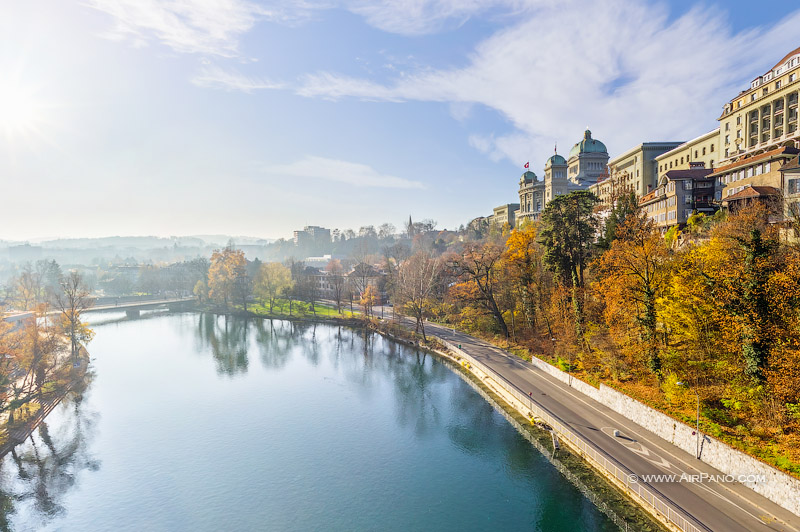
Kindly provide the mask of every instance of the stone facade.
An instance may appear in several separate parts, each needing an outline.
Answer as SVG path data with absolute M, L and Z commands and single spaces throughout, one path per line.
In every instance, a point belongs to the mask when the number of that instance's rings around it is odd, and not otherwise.
M 527 220 L 538 220 L 546 205 L 556 197 L 577 190 L 585 190 L 607 174 L 608 153 L 604 143 L 592 138 L 591 132 L 587 129 L 584 134 L 584 138 L 572 147 L 568 160 L 556 153 L 546 161 L 544 169 L 544 179 L 540 180 L 533 171 L 526 171 L 519 179 L 519 210 L 516 215 L 519 222 Z
M 617 198 L 626 193 L 633 192 L 640 197 L 650 192 L 657 186 L 658 176 L 656 157 L 679 146 L 682 142 L 645 142 L 612 159 L 608 163 L 608 176 L 590 187 L 590 190 L 598 196 L 604 206 L 609 207 L 614 204 Z
M 780 146 L 798 147 L 800 140 L 800 130 L 798 126 L 798 98 L 800 91 L 800 47 L 789 53 L 768 71 L 751 82 L 750 87 L 725 104 L 720 119 L 720 138 L 722 145 L 724 163 L 772 150 Z
M 674 170 L 685 170 L 690 168 L 693 163 L 703 163 L 705 168 L 713 169 L 720 159 L 719 146 L 719 130 L 718 128 L 686 142 L 656 157 L 657 174 L 659 179 L 669 171 Z

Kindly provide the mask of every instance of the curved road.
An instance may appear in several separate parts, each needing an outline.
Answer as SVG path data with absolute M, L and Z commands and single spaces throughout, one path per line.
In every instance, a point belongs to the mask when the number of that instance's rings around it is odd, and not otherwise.
M 501 375 L 522 392 L 530 395 L 540 405 L 612 459 L 637 475 L 698 475 L 703 473 L 724 476 L 717 470 L 610 409 L 515 356 L 492 345 L 465 334 L 428 322 L 425 332 L 461 346 L 462 350 Z M 721 532 L 783 531 L 800 532 L 800 518 L 739 483 L 723 483 L 707 480 L 703 482 L 644 482 L 651 488 L 673 502 L 698 528 Z M 613 430 L 619 430 L 622 437 L 614 437 Z

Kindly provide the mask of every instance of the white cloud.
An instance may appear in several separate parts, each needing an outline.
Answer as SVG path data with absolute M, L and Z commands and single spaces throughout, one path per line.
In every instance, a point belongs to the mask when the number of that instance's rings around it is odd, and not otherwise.
M 368 165 L 315 156 L 307 156 L 303 159 L 289 164 L 268 166 L 263 169 L 264 173 L 278 177 L 295 177 L 321 179 L 339 182 L 359 187 L 373 187 L 407 189 L 422 189 L 426 188 L 423 183 L 394 176 L 380 173 Z
M 253 27 L 260 20 L 289 22 L 306 17 L 312 8 L 302 1 L 287 9 L 281 6 L 266 7 L 247 0 L 186 0 L 166 2 L 161 0 L 84 0 L 86 5 L 112 16 L 114 20 L 114 28 L 107 33 L 107 37 L 119 40 L 131 40 L 135 45 L 140 46 L 154 39 L 180 53 L 197 53 L 227 57 L 237 57 L 239 53 L 239 38 Z
M 225 70 L 217 66 L 206 66 L 201 69 L 200 73 L 192 79 L 192 83 L 200 87 L 221 89 L 231 91 L 239 91 L 250 93 L 257 90 L 274 89 L 280 89 L 285 87 L 284 83 L 276 82 L 263 78 L 244 75 L 235 70 Z
M 599 0 L 591 3 L 575 0 L 535 8 L 517 23 L 496 33 L 476 46 L 466 67 L 401 73 L 393 82 L 384 83 L 327 72 L 306 76 L 297 92 L 303 96 L 337 99 L 346 97 L 382 101 L 423 101 L 482 104 L 501 113 L 516 129 L 506 136 L 473 136 L 470 143 L 488 154 L 503 155 L 518 163 L 530 159 L 536 169 L 552 151 L 553 142 L 561 139 L 562 153 L 568 152 L 571 144 L 581 138 L 584 127 L 589 123 L 596 137 L 606 142 L 613 156 L 641 141 L 687 139 L 712 128 L 723 104 L 746 86 L 751 77 L 765 71 L 797 44 L 795 29 L 800 22 L 800 11 L 788 15 L 776 26 L 733 34 L 723 12 L 697 7 L 671 22 L 664 7 L 619 0 Z
M 509 8 L 514 11 L 521 10 L 528 2 L 524 0 L 354 0 L 346 3 L 348 9 L 354 13 L 363 16 L 368 24 L 384 31 L 407 35 L 417 35 L 433 33 L 450 27 L 459 26 L 475 15 L 487 14 L 498 7 L 503 7 L 503 12 L 507 17 Z

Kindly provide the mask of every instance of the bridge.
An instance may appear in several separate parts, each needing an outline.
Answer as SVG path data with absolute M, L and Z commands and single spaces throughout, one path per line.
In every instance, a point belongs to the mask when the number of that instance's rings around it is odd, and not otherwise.
M 181 297 L 183 298 L 140 300 L 129 302 L 105 302 L 100 305 L 93 306 L 85 310 L 85 312 L 116 312 L 123 311 L 130 317 L 135 317 L 139 315 L 142 310 L 158 309 L 165 308 L 171 310 L 180 310 L 188 307 L 190 303 L 196 301 L 196 297 Z

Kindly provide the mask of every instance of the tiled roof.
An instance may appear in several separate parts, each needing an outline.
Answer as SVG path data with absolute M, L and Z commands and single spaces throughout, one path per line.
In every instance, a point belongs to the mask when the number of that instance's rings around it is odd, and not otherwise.
M 710 168 L 695 168 L 693 169 L 671 170 L 665 174 L 670 180 L 683 179 L 700 179 L 710 175 L 714 170 Z
M 737 161 L 721 167 L 714 169 L 712 176 L 718 176 L 732 169 L 736 169 L 772 157 L 782 155 L 797 155 L 800 151 L 796 148 L 787 146 L 783 146 L 764 153 L 743 158 Z
M 770 71 L 774 70 L 780 66 L 793 56 L 797 54 L 800 54 L 800 47 L 798 47 L 798 48 L 789 53 L 777 63 L 774 65 Z
M 796 157 L 792 160 L 787 163 L 782 167 L 781 167 L 780 171 L 783 172 L 790 170 L 795 170 L 800 169 L 800 156 Z
M 740 191 L 723 199 L 722 202 L 727 202 L 751 198 L 780 195 L 781 191 L 777 187 L 754 185 L 756 186 L 746 186 Z

